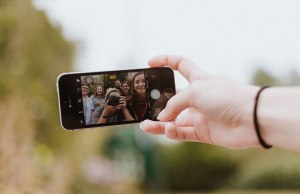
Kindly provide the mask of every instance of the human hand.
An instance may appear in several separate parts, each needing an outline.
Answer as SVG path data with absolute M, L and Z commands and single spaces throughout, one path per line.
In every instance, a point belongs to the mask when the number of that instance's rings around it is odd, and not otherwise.
M 101 114 L 109 115 L 114 113 L 117 109 L 117 107 L 116 106 L 112 106 L 105 104 L 104 107 L 103 113 Z
M 124 96 L 120 96 L 119 100 L 119 104 L 117 105 L 117 109 L 124 109 L 122 110 L 126 109 L 126 98 Z
M 146 120 L 141 123 L 141 128 L 146 132 L 154 134 L 164 134 L 169 138 L 177 140 L 181 140 L 201 142 L 218 145 L 231 148 L 240 148 L 255 147 L 259 145 L 253 124 L 252 116 L 255 96 L 259 88 L 255 86 L 245 85 L 217 76 L 206 73 L 198 66 L 189 59 L 178 56 L 172 56 L 162 55 L 153 58 L 149 62 L 150 67 L 168 66 L 175 70 L 179 71 L 189 82 L 189 86 L 178 93 L 169 100 L 165 108 L 158 116 L 159 122 L 155 121 Z

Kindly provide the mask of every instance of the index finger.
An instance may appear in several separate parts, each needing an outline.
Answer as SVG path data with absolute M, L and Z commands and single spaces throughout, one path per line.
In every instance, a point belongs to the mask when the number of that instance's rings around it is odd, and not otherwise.
M 172 55 L 159 55 L 149 60 L 148 65 L 151 67 L 157 67 L 168 66 L 175 70 L 179 71 L 189 82 L 191 82 L 198 79 L 203 79 L 206 77 L 206 73 L 196 64 L 190 60 L 186 58 L 180 56 Z

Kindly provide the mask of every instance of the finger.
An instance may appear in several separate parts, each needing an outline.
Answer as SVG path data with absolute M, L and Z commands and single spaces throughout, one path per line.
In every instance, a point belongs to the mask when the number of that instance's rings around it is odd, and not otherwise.
M 120 100 L 125 100 L 125 97 L 124 96 L 120 96 Z
M 165 109 L 161 111 L 157 118 L 158 120 L 163 121 L 169 121 L 173 120 L 185 109 L 190 107 L 191 100 L 190 99 L 190 88 L 188 87 L 181 92 L 172 97 L 167 103 Z
M 165 125 L 165 133 L 168 138 L 176 140 L 192 141 L 196 141 L 198 142 L 202 140 L 200 138 L 195 131 L 194 127 L 180 127 L 176 126 L 174 122 L 170 122 Z
M 209 129 L 207 117 L 200 112 L 194 108 L 190 108 L 189 113 L 190 111 L 190 115 L 193 120 L 193 127 L 194 125 L 196 129 L 195 133 L 196 132 L 199 137 L 201 137 L 201 140 L 207 143 L 210 143 L 211 145 L 212 141 L 210 131 Z
M 150 67 L 157 67 L 168 66 L 175 70 L 179 71 L 189 82 L 191 82 L 197 79 L 204 79 L 206 76 L 206 74 L 200 67 L 190 60 L 186 58 L 180 56 L 172 55 L 160 55 L 150 59 L 148 63 Z
M 190 108 L 186 109 L 180 113 L 177 117 L 175 121 L 176 125 L 176 126 L 181 127 L 189 127 L 193 126 L 193 121 L 192 116 L 189 109 Z
M 144 131 L 148 133 L 157 134 L 157 135 L 162 134 L 166 133 L 165 132 L 165 124 L 166 123 L 153 121 L 147 120 L 144 121 L 140 123 L 140 128 Z
M 185 110 L 179 115 L 178 116 L 175 121 L 175 125 L 180 128 L 183 127 L 193 127 L 196 136 L 201 137 L 201 141 L 204 142 L 212 144 L 211 143 L 211 138 L 208 126 L 207 119 L 204 115 L 192 108 L 189 108 L 187 112 L 187 110 Z
M 122 108 L 127 106 L 124 104 L 120 104 L 116 107 L 121 107 Z
M 120 104 L 116 106 L 116 109 L 119 109 L 123 107 L 121 104 Z

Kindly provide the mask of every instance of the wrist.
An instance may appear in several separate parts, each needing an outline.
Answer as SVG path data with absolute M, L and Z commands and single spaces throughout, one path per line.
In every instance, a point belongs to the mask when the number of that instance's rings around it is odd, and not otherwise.
M 257 136 L 258 139 L 260 144 L 263 148 L 268 149 L 272 147 L 272 145 L 268 144 L 265 140 L 262 135 L 263 131 L 260 126 L 258 119 L 258 114 L 259 102 L 261 94 L 264 90 L 270 87 L 271 86 L 263 86 L 265 87 L 261 87 L 259 91 L 257 93 L 255 99 L 253 114 L 253 117 L 255 129 Z M 265 134 L 264 136 L 266 136 Z
M 107 114 L 103 114 L 102 113 L 101 118 L 106 119 L 107 119 L 108 115 Z
M 275 88 L 270 88 L 265 91 L 261 95 L 260 104 L 261 108 L 257 112 L 260 123 L 261 132 L 263 137 L 268 144 L 276 145 L 277 146 L 289 148 L 289 141 L 293 142 L 293 138 L 297 137 L 296 133 L 289 134 L 291 128 L 290 123 L 288 118 L 291 118 L 293 114 L 291 114 L 291 107 L 288 108 L 288 106 L 284 97 L 285 95 L 282 96 L 286 89 L 282 89 L 273 87 Z M 290 94 L 291 96 L 294 94 Z
M 255 103 L 255 98 L 260 88 L 261 87 L 255 86 L 249 86 L 244 88 L 246 89 L 240 93 L 244 95 L 242 95 L 241 102 L 241 113 L 240 111 L 241 119 L 241 125 L 243 134 L 243 138 L 242 139 L 244 147 L 261 147 L 255 129 L 253 114 Z M 263 130 L 261 130 L 261 134 L 264 139 L 265 135 Z M 260 121 L 261 120 L 259 114 L 258 117 L 258 121 Z M 261 106 L 258 108 L 261 109 Z
M 106 118 L 109 114 L 109 112 L 105 109 L 104 109 L 101 115 L 101 117 L 105 118 L 104 117 Z

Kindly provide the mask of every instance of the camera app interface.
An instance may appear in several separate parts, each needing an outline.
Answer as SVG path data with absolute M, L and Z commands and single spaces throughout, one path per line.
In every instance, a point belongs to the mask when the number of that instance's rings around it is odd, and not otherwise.
M 84 118 L 85 124 L 88 125 L 112 123 L 119 123 L 139 121 L 146 119 L 150 119 L 154 120 L 162 109 L 165 108 L 167 102 L 175 93 L 173 89 L 162 86 L 157 86 L 159 81 L 159 76 L 153 75 L 147 75 L 147 72 L 143 71 L 137 72 L 108 73 L 95 75 L 89 75 L 81 76 L 81 87 Z M 154 84 L 150 84 L 150 80 L 155 80 Z M 156 85 L 155 88 L 148 88 L 152 85 Z

